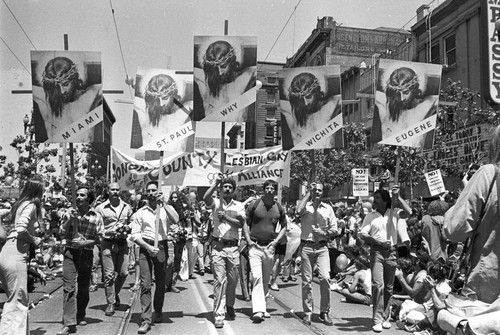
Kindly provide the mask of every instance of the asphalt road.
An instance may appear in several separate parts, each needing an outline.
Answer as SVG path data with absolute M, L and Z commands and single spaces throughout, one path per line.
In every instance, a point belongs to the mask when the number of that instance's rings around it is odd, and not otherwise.
M 251 303 L 243 300 L 237 287 L 236 316 L 235 321 L 226 321 L 223 329 L 214 328 L 212 313 L 212 298 L 213 288 L 211 284 L 212 276 L 207 274 L 185 282 L 179 282 L 180 293 L 166 293 L 163 315 L 163 323 L 154 325 L 148 334 L 193 334 L 197 335 L 208 334 L 255 334 L 259 335 L 270 334 L 373 334 L 371 327 L 371 308 L 367 306 L 339 302 L 341 297 L 337 292 L 331 292 L 332 301 L 331 314 L 334 325 L 329 327 L 321 323 L 316 314 L 312 318 L 312 326 L 306 326 L 301 322 L 302 312 L 300 281 L 284 283 L 278 280 L 280 291 L 271 291 L 271 296 L 268 300 L 268 310 L 272 317 L 259 324 L 253 323 L 251 319 L 252 313 Z M 106 304 L 102 283 L 96 292 L 92 292 L 87 314 L 88 326 L 78 327 L 78 334 L 98 335 L 96 334 L 137 334 L 137 330 L 140 325 L 140 302 L 128 289 L 133 283 L 134 277 L 132 273 L 128 278 L 123 291 L 120 295 L 122 304 L 111 318 L 104 315 Z M 30 295 L 31 300 L 55 290 L 48 299 L 43 300 L 30 310 L 30 335 L 54 334 L 61 328 L 62 306 L 62 288 L 57 289 L 61 282 L 61 278 L 57 278 L 45 287 L 37 287 L 34 294 Z M 315 300 L 314 313 L 319 313 L 319 286 L 314 283 L 314 292 Z M 392 329 L 386 330 L 381 334 L 403 334 L 402 330 L 396 330 L 394 323 Z

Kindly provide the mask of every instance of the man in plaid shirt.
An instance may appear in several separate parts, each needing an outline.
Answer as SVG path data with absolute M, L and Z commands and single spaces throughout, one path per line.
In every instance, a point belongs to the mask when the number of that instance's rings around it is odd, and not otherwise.
M 76 325 L 83 326 L 87 324 L 85 320 L 86 308 L 89 301 L 89 289 L 93 256 L 93 246 L 99 242 L 104 229 L 103 218 L 93 210 L 90 206 L 94 199 L 94 194 L 89 188 L 82 186 L 77 189 L 76 198 L 77 210 L 72 208 L 62 217 L 62 225 L 63 235 L 66 240 L 66 249 L 64 253 L 63 270 L 63 321 L 64 327 L 56 334 L 64 335 L 76 332 Z

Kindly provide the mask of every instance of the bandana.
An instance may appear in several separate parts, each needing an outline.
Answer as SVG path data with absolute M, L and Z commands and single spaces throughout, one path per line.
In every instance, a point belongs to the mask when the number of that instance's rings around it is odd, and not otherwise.
M 42 83 L 49 82 L 47 83 L 56 84 L 64 84 L 70 81 L 71 81 L 73 76 L 78 75 L 78 70 L 75 64 L 73 64 L 70 69 L 66 72 L 60 75 L 53 78 L 51 77 L 47 77 L 45 71 L 43 72 L 42 77 Z
M 223 57 L 217 60 L 208 60 L 205 54 L 203 57 L 203 62 L 204 66 L 206 64 L 213 66 L 220 66 L 225 65 L 229 62 L 232 57 L 236 55 L 234 48 L 231 48 L 227 54 Z
M 315 78 L 312 84 L 307 88 L 303 90 L 298 92 L 292 91 L 292 89 L 290 86 L 289 91 L 289 96 L 298 97 L 306 97 L 314 93 L 315 89 L 319 87 L 319 82 L 317 78 Z
M 389 79 L 387 82 L 387 88 L 391 88 L 391 89 L 399 92 L 408 90 L 417 85 L 418 83 L 418 77 L 416 76 L 414 76 L 410 81 L 404 84 L 394 85 L 391 84 Z

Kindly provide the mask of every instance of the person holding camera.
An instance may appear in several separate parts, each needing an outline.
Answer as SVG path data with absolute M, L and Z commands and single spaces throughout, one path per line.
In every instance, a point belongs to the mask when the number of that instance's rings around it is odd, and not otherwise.
M 89 293 L 94 246 L 99 242 L 104 230 L 104 226 L 102 218 L 90 205 L 94 200 L 94 194 L 87 186 L 80 186 L 76 191 L 76 203 L 77 209 L 71 208 L 66 212 L 62 219 L 62 225 L 63 235 L 66 240 L 67 246 L 64 252 L 63 271 L 63 321 L 64 327 L 56 335 L 64 335 L 76 332 L 76 325 L 86 326 L 87 322 L 85 321 L 86 309 L 90 298 Z
M 109 198 L 104 202 L 96 207 L 96 212 L 102 216 L 104 223 L 104 232 L 101 244 L 102 261 L 104 276 L 104 285 L 106 297 L 108 305 L 105 311 L 105 316 L 111 316 L 115 313 L 115 308 L 120 305 L 119 293 L 128 275 L 128 258 L 129 249 L 127 243 L 127 237 L 131 230 L 129 225 L 132 214 L 132 208 L 120 198 L 120 185 L 112 182 L 109 186 Z
M 214 303 L 213 308 L 215 328 L 223 328 L 227 310 L 228 319 L 234 319 L 236 315 L 234 309 L 235 297 L 235 293 L 238 281 L 239 253 L 238 247 L 239 241 L 239 229 L 243 227 L 245 220 L 245 208 L 242 203 L 233 199 L 233 196 L 236 189 L 236 183 L 234 179 L 230 177 L 223 177 L 219 174 L 216 180 L 206 192 L 203 199 L 213 212 L 213 226 L 212 257 L 214 281 Z M 220 199 L 212 198 L 212 195 L 219 185 L 223 185 Z
M 328 204 L 320 200 L 323 194 L 324 185 L 320 183 L 312 183 L 308 189 L 306 194 L 300 201 L 297 207 L 297 213 L 301 218 L 301 265 L 302 287 L 302 303 L 305 315 L 302 322 L 307 325 L 311 325 L 311 319 L 313 308 L 313 297 L 312 290 L 313 270 L 316 265 L 319 273 L 321 302 L 319 319 L 327 326 L 333 326 L 333 321 L 329 315 L 330 307 L 330 262 L 329 251 L 327 247 L 328 240 L 334 238 L 338 233 L 337 220 L 333 208 Z

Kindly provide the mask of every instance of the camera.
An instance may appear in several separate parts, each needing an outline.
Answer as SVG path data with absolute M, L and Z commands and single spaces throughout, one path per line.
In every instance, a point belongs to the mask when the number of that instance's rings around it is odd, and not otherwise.
M 480 165 L 473 163 L 474 164 L 470 164 L 466 173 L 467 179 L 467 180 L 471 180 L 470 179 L 473 175 L 480 167 Z

